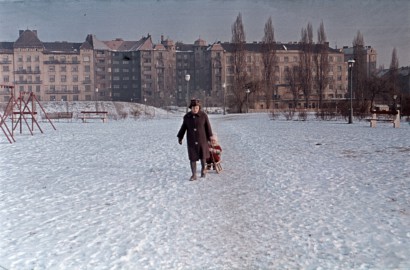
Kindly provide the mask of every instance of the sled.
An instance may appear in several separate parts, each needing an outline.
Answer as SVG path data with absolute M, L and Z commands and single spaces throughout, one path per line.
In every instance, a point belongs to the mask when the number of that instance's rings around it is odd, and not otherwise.
M 210 153 L 212 159 L 212 163 L 208 164 L 207 163 L 208 169 L 211 165 L 218 174 L 223 170 L 221 164 L 221 160 L 220 160 L 217 162 L 216 163 L 213 155 L 213 153 Z M 213 148 L 212 144 L 209 144 L 212 149 L 213 149 Z

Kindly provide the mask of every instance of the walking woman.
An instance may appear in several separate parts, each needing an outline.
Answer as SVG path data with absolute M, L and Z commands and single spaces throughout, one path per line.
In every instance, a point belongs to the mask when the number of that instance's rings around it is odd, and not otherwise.
M 212 136 L 212 131 L 210 123 L 207 114 L 201 110 L 200 100 L 196 99 L 192 99 L 189 108 L 192 110 L 186 114 L 183 118 L 183 122 L 179 131 L 177 135 L 179 144 L 181 144 L 186 131 L 187 135 L 187 141 L 188 157 L 189 157 L 192 174 L 190 181 L 197 180 L 196 171 L 196 163 L 199 159 L 201 163 L 201 177 L 206 177 L 206 159 L 209 158 L 209 148 L 208 143 Z

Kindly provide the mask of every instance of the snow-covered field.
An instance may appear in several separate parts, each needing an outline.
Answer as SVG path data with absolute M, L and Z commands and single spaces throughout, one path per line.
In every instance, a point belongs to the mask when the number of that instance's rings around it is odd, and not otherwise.
M 410 126 L 403 121 L 401 128 L 395 129 L 389 124 L 379 124 L 377 128 L 370 128 L 368 122 L 355 122 L 350 125 L 340 121 L 296 121 L 270 120 L 267 114 L 210 115 L 210 120 L 223 148 L 223 173 L 210 172 L 205 179 L 191 182 L 185 142 L 181 147 L 177 142 L 176 135 L 182 120 L 182 114 L 165 114 L 154 118 L 100 122 L 54 122 L 57 131 L 44 121 L 41 125 L 45 133 L 32 136 L 27 132 L 16 136 L 16 142 L 10 145 L 4 136 L 0 136 L 0 269 L 276 269 L 410 269 Z

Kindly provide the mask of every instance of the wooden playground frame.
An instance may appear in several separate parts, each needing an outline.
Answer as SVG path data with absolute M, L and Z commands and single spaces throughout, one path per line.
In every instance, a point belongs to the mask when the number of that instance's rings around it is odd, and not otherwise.
M 5 108 L 3 115 L 0 112 L 0 127 L 9 142 L 11 143 L 15 142 L 14 136 L 15 130 L 19 127 L 20 135 L 23 131 L 23 120 L 25 124 L 31 135 L 34 135 L 34 131 L 35 125 L 39 129 L 42 134 L 43 132 L 37 119 L 37 113 L 36 106 L 38 105 L 46 118 L 55 131 L 56 129 L 52 121 L 48 117 L 43 107 L 33 92 L 20 92 L 17 98 L 15 92 L 15 87 L 12 85 L 8 85 L 0 84 L 0 88 L 6 88 L 10 93 L 10 98 Z M 11 120 L 11 130 L 7 124 L 7 120 Z

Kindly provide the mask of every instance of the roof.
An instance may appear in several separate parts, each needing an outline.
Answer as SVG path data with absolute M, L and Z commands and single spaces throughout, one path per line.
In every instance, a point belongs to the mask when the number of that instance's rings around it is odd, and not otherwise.
M 20 30 L 20 35 L 19 37 L 14 44 L 14 48 L 43 48 L 43 44 L 37 36 L 37 31 L 35 30 Z
M 137 41 L 125 41 L 119 38 L 114 40 L 108 41 L 102 41 L 106 46 L 109 50 L 116 51 L 134 51 L 141 50 L 152 49 L 153 47 L 152 41 L 150 36 L 146 37 L 144 37 Z
M 10 52 L 8 53 L 13 53 L 13 48 L 14 42 L 0 42 L 0 51 L 1 53 L 5 53 Z
M 293 42 L 288 43 L 275 43 L 275 50 L 278 51 L 301 51 L 302 49 L 302 44 L 297 42 Z M 260 43 L 256 42 L 252 43 L 244 43 L 245 51 L 257 52 L 261 52 L 262 50 L 263 43 L 259 42 Z M 220 43 L 224 50 L 228 52 L 234 52 L 235 46 L 235 44 L 231 43 Z M 340 53 L 340 51 L 339 50 L 328 47 L 328 51 L 331 53 Z M 319 45 L 320 44 L 318 44 L 313 44 L 315 50 Z
M 66 53 L 75 52 L 79 52 L 81 47 L 82 43 L 62 42 L 44 42 L 43 45 L 44 45 L 45 53 L 51 53 L 59 52 Z

